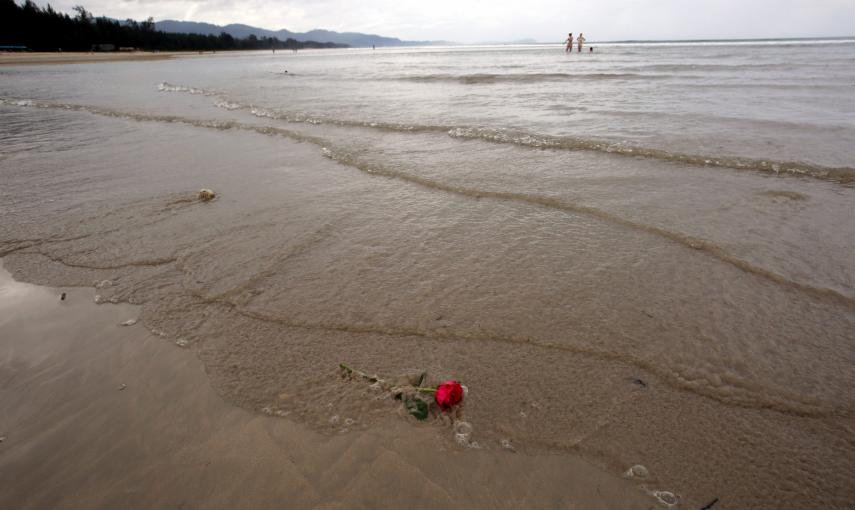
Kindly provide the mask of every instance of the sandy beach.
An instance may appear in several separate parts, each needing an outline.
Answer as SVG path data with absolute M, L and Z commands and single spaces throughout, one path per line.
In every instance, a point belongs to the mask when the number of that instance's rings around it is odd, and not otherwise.
M 17 282 L 0 266 L 0 396 L 5 410 L 0 417 L 0 479 L 9 481 L 0 492 L 0 507 L 21 509 L 170 508 L 198 509 L 231 508 L 520 508 L 649 509 L 654 499 L 629 480 L 616 477 L 577 457 L 455 450 L 448 442 L 443 428 L 413 424 L 393 415 L 369 430 L 333 435 L 318 434 L 286 419 L 250 413 L 226 403 L 213 391 L 197 355 L 147 331 L 141 324 L 123 327 L 120 323 L 139 318 L 140 308 L 125 304 L 96 306 L 93 289 L 68 288 L 52 289 Z
M 107 52 L 100 53 L 87 52 L 0 52 L 0 65 L 46 65 L 92 63 L 107 62 L 138 61 L 145 61 L 164 60 L 180 55 L 189 55 L 193 53 L 181 52 Z

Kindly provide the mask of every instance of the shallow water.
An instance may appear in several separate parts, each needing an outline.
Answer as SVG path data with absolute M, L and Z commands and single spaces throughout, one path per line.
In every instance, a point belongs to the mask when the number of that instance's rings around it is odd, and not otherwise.
M 319 434 L 298 423 L 239 409 L 222 400 L 210 386 L 203 367 L 194 354 L 177 348 L 148 333 L 141 325 L 126 326 L 121 323 L 137 317 L 138 308 L 130 305 L 99 306 L 92 302 L 96 288 L 45 288 L 13 280 L 0 261 L 0 396 L 4 411 L 0 416 L 0 479 L 15 479 L 0 492 L 0 508 L 22 510 L 50 508 L 80 509 L 223 508 L 238 510 L 281 509 L 285 500 L 291 508 L 447 508 L 451 509 L 580 506 L 594 510 L 650 508 L 650 495 L 637 490 L 632 480 L 621 479 L 575 456 L 513 454 L 507 451 L 453 450 L 447 446 L 447 428 L 409 423 L 396 414 L 394 405 L 373 429 L 341 433 L 354 418 L 344 417 L 338 435 Z M 490 482 L 472 484 L 472 473 Z
M 642 463 L 687 506 L 699 506 L 720 495 L 727 508 L 846 508 L 853 496 L 849 475 L 853 456 L 855 329 L 855 169 L 855 42 L 597 46 L 594 53 L 566 55 L 558 47 L 490 47 L 225 55 L 154 62 L 1 68 L 0 251 L 17 278 L 55 285 L 88 285 L 109 278 L 103 298 L 144 304 L 144 324 L 171 341 L 197 349 L 217 390 L 232 402 L 257 411 L 274 409 L 329 433 L 331 415 L 356 415 L 364 427 L 388 411 L 389 402 L 373 400 L 336 377 L 340 361 L 386 375 L 426 369 L 433 379 L 459 377 L 472 391 L 465 411 L 483 448 L 500 448 L 498 440 L 511 437 L 521 451 L 575 451 L 617 472 Z M 211 204 L 185 200 L 204 186 L 221 193 Z

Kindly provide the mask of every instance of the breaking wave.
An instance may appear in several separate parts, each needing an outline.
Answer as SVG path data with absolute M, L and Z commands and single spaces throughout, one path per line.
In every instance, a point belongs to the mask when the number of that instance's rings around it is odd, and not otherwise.
M 780 161 L 769 159 L 756 159 L 723 155 L 719 156 L 670 152 L 665 150 L 624 143 L 577 137 L 545 135 L 501 128 L 475 127 L 460 127 L 436 125 L 421 125 L 368 121 L 357 121 L 315 116 L 308 114 L 279 112 L 255 106 L 244 106 L 254 116 L 294 123 L 325 124 L 346 127 L 354 127 L 406 133 L 444 132 L 454 139 L 476 139 L 493 143 L 506 144 L 543 149 L 598 152 L 627 157 L 641 157 L 667 162 L 702 167 L 757 171 L 769 174 L 803 176 L 843 184 L 855 183 L 855 167 L 832 167 L 797 161 Z
M 659 79 L 671 78 L 671 75 L 650 75 L 630 73 L 511 73 L 505 74 L 477 73 L 460 75 L 452 74 L 436 74 L 405 76 L 398 77 L 396 80 L 426 83 L 443 82 L 448 82 L 466 84 L 521 83 L 553 81 L 569 81 L 582 80 L 587 81 L 610 80 Z
M 215 106 L 223 109 L 247 111 L 254 116 L 297 124 L 305 124 L 363 128 L 400 133 L 444 133 L 453 138 L 467 140 L 479 140 L 492 143 L 513 145 L 540 149 L 596 152 L 626 157 L 654 159 L 660 161 L 702 167 L 754 171 L 781 176 L 789 175 L 807 177 L 847 185 L 855 183 L 855 167 L 831 167 L 799 161 L 782 161 L 771 159 L 756 159 L 725 155 L 713 155 L 682 153 L 625 143 L 571 136 L 561 136 L 530 133 L 525 131 L 500 128 L 439 125 L 424 125 L 377 121 L 366 121 L 342 119 L 305 113 L 283 112 L 252 105 L 247 105 L 220 97 L 216 92 L 199 88 L 161 83 L 157 88 L 162 91 L 187 93 L 197 95 L 216 96 Z M 0 98 L 0 103 L 15 106 L 45 106 L 28 99 L 12 99 Z M 76 109 L 79 105 L 61 105 L 51 102 L 52 107 Z
M 846 184 L 855 182 L 855 168 L 847 167 L 830 167 L 795 161 L 780 161 L 724 156 L 701 155 L 671 152 L 660 149 L 568 136 L 537 135 L 524 132 L 504 129 L 473 127 L 457 127 L 449 130 L 448 134 L 454 138 L 469 139 L 477 139 L 491 142 L 549 149 L 578 150 L 595 151 L 623 156 L 640 157 L 695 166 L 759 171 L 779 175 L 787 174 L 806 176 Z
M 757 171 L 769 174 L 803 176 L 843 184 L 855 183 L 855 167 L 832 167 L 797 161 L 782 161 L 770 159 L 757 159 L 724 155 L 678 153 L 660 149 L 624 143 L 571 136 L 555 136 L 502 128 L 456 126 L 444 125 L 423 125 L 376 121 L 364 121 L 334 118 L 306 113 L 284 112 L 253 105 L 246 105 L 221 98 L 214 105 L 229 110 L 245 110 L 258 117 L 294 123 L 364 128 L 403 133 L 446 133 L 453 138 L 464 139 L 476 139 L 489 142 L 544 149 L 599 152 L 620 156 L 639 157 L 694 166 L 716 168 Z M 215 92 L 189 87 L 175 87 L 182 90 L 187 89 L 197 91 L 188 93 L 215 96 Z

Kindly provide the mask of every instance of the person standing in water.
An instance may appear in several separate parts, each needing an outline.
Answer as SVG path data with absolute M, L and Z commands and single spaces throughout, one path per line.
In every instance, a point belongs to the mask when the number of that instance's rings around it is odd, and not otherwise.
M 581 52 L 582 50 L 583 45 L 586 39 L 584 38 L 582 33 L 580 33 L 578 39 L 577 37 L 578 48 L 578 52 Z M 571 44 L 571 52 L 572 50 L 572 42 Z
M 566 53 L 571 53 L 574 39 L 573 38 L 573 34 L 569 33 L 567 38 L 565 42 L 566 43 L 565 52 Z

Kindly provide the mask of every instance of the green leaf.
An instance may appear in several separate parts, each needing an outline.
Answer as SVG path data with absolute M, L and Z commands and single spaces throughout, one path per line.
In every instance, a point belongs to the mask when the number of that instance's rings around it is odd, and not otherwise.
M 404 401 L 404 404 L 408 412 L 419 420 L 423 420 L 427 419 L 428 415 L 428 404 L 424 401 L 420 399 L 414 398 L 409 398 Z

